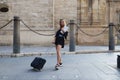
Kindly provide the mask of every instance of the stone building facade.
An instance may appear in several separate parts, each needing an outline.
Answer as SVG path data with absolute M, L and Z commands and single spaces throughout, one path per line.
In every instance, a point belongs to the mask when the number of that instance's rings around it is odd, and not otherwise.
M 76 40 L 77 44 L 84 45 L 107 45 L 108 43 L 108 30 L 107 30 L 103 33 L 100 35 L 96 36 L 92 36 L 92 35 L 96 35 L 102 32 L 108 25 L 108 23 L 112 22 L 116 24 L 120 23 L 120 0 L 0 0 L 0 26 L 2 26 L 5 24 L 15 16 L 19 16 L 30 28 L 40 33 L 45 34 L 54 34 L 59 27 L 59 20 L 61 19 L 65 19 L 68 24 L 70 20 L 75 20 L 75 24 L 76 22 L 80 28 L 81 29 L 76 29 L 76 31 L 75 36 L 76 34 Z M 55 36 L 48 36 L 38 35 L 34 33 L 29 30 L 21 23 L 20 26 L 20 36 L 21 44 L 26 45 L 50 45 L 53 40 L 53 37 Z M 0 30 L 0 44 L 3 45 L 12 45 L 13 41 L 13 23 L 10 23 L 9 25 L 4 28 Z M 84 31 L 86 33 L 81 32 L 80 30 Z M 91 35 L 86 35 L 85 33 L 89 34 Z M 115 38 L 117 42 L 117 37 L 115 37 Z

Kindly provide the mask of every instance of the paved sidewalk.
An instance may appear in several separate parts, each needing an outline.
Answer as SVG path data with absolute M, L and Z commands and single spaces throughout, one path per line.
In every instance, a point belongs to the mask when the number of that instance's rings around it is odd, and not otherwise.
M 55 47 L 55 46 L 46 47 L 36 46 L 21 46 L 21 53 L 25 53 L 34 52 L 56 52 Z M 107 50 L 108 50 L 108 47 L 106 46 L 76 46 L 76 51 L 99 51 L 102 50 L 100 51 Z M 12 49 L 13 50 L 12 46 L 0 46 L 0 53 L 12 53 Z M 69 47 L 70 46 L 66 45 L 65 46 L 62 50 L 62 52 L 68 52 L 69 51 Z M 118 46 L 119 48 L 120 50 L 120 46 Z M 117 50 L 118 50 L 118 49 L 117 48 Z
M 37 46 L 21 46 L 21 53 L 25 53 L 36 52 L 56 52 L 55 48 L 56 47 L 52 45 L 52 46 L 47 47 Z M 81 52 L 84 51 L 82 52 L 87 51 L 108 51 L 108 46 L 76 46 L 76 52 Z M 12 46 L 0 46 L 0 53 L 12 53 L 13 51 L 12 52 L 13 48 Z M 69 45 L 65 45 L 64 49 L 63 47 L 61 51 L 64 52 L 69 52 Z M 118 51 L 120 51 L 120 46 L 115 46 L 115 50 Z
M 13 46 L 0 46 L 0 57 L 15 57 L 26 56 L 41 55 L 52 55 L 56 54 L 55 46 L 46 47 L 36 46 L 21 46 L 21 50 L 20 54 L 13 54 L 12 47 Z M 83 54 L 88 53 L 105 53 L 116 52 L 120 52 L 120 46 L 115 46 L 115 51 L 110 51 L 108 50 L 108 46 L 76 46 L 76 51 L 72 52 L 69 52 L 69 46 L 67 45 L 65 45 L 65 47 L 61 49 L 61 53 L 64 54 L 72 54 L 70 53 L 74 54 L 78 54 L 85 53 Z
M 32 71 L 32 67 L 30 67 L 30 63 L 31 63 L 35 56 L 30 57 L 26 57 L 8 58 L 9 57 L 0 58 L 0 80 L 120 80 L 120 70 L 115 66 L 117 65 L 116 63 L 117 55 L 120 53 L 103 53 L 99 54 L 80 54 L 62 55 L 63 65 L 64 66 L 59 69 L 61 70 L 56 71 L 54 68 L 54 66 L 56 62 L 56 56 L 54 55 L 48 55 L 40 56 L 47 60 L 47 62 L 41 72 L 37 72 L 33 70 Z

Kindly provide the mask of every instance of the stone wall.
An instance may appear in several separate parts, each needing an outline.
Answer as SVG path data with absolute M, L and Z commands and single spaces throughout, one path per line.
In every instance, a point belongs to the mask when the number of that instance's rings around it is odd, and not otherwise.
M 96 34 L 104 29 L 103 27 L 107 27 L 108 23 L 108 2 L 105 0 L 93 0 L 92 7 L 90 6 L 92 5 L 88 5 L 90 0 L 47 0 L 4 0 L 7 2 L 0 2 L 0 8 L 2 4 L 8 5 L 9 9 L 9 11 L 7 12 L 0 12 L 0 26 L 4 25 L 6 23 L 10 20 L 13 19 L 14 16 L 19 16 L 31 29 L 35 30 L 40 33 L 45 34 L 52 34 L 56 32 L 56 31 L 59 27 L 59 20 L 61 19 L 65 19 L 68 24 L 70 20 L 75 20 L 76 23 L 86 32 L 90 34 Z M 36 45 L 43 45 L 41 46 L 47 45 L 51 45 L 51 43 L 53 39 L 54 36 L 41 36 L 31 32 L 21 23 L 20 25 L 21 31 L 21 44 L 26 45 L 31 45 L 29 44 Z M 107 45 L 108 43 L 108 32 L 106 32 L 103 34 L 95 38 L 95 37 L 86 36 L 86 35 L 82 33 L 78 30 L 76 37 L 77 43 L 81 45 Z M 0 43 L 4 45 L 12 45 L 13 39 L 13 23 L 11 23 L 5 28 L 1 31 L 0 32 Z M 116 15 L 116 10 L 120 9 L 119 6 L 119 2 L 109 3 L 115 7 L 110 7 L 110 13 L 111 11 L 110 18 L 111 16 L 110 21 L 113 20 L 115 23 L 117 20 L 117 16 L 114 16 L 115 13 Z M 111 9 L 114 8 L 115 10 Z
M 7 12 L 0 12 L 0 26 L 2 26 L 8 22 L 9 20 L 13 19 L 14 16 L 19 16 L 31 29 L 35 30 L 40 33 L 45 34 L 51 34 L 55 33 L 55 32 L 59 27 L 59 20 L 61 19 L 65 19 L 69 22 L 70 19 L 72 19 L 76 20 L 77 16 L 77 1 L 75 0 L 68 1 L 66 0 L 4 0 L 6 1 L 5 3 L 1 2 L 1 4 L 7 4 L 9 7 L 9 11 Z M 46 45 L 51 44 L 52 41 L 54 36 L 41 36 L 31 32 L 21 23 L 20 29 L 21 29 L 20 33 L 21 37 L 21 44 L 26 45 L 32 44 L 37 45 Z M 12 45 L 13 41 L 13 23 L 12 23 L 7 26 L 7 27 L 3 29 L 0 35 L 0 40 L 1 44 L 6 45 Z M 7 36 L 8 34 L 10 35 L 8 36 Z M 8 33 L 12 33 L 10 34 Z
M 79 25 L 80 23 L 79 28 L 80 26 L 82 30 L 86 33 L 92 35 L 96 35 L 100 33 L 104 30 L 104 27 L 107 27 L 108 23 L 107 25 L 107 4 L 105 0 L 93 0 L 92 5 L 92 6 L 87 5 L 89 4 L 89 1 L 87 0 L 78 0 L 78 4 L 76 5 L 78 5 L 77 9 L 78 13 L 76 14 L 78 15 L 77 20 Z M 83 45 L 107 45 L 108 43 L 108 31 L 107 31 L 104 33 L 98 36 L 92 36 L 86 35 L 79 30 L 78 31 L 77 40 L 78 44 Z
M 77 23 L 77 0 L 68 0 L 70 1 L 66 0 L 55 0 L 55 7 L 54 14 L 55 24 L 55 28 L 56 26 L 59 27 L 58 23 L 59 25 L 58 21 L 59 22 L 60 19 L 65 19 L 67 22 L 68 24 L 70 20 L 75 20 Z
M 110 42 L 108 41 L 108 29 L 104 33 L 100 34 L 101 32 L 103 32 L 103 30 L 105 30 L 105 28 L 81 28 L 86 33 L 90 35 L 87 35 L 82 32 L 80 30 L 78 31 L 78 37 L 77 37 L 77 41 L 79 45 L 108 45 L 108 42 Z M 100 35 L 99 34 L 100 34 Z

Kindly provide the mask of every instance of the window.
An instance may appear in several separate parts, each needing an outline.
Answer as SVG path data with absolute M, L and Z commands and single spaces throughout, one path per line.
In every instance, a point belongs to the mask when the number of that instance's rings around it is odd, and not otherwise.
M 0 4 L 0 12 L 8 12 L 9 10 L 9 8 L 7 4 Z
M 1 9 L 0 7 L 0 11 L 3 12 L 8 12 L 10 10 L 6 7 L 2 7 Z

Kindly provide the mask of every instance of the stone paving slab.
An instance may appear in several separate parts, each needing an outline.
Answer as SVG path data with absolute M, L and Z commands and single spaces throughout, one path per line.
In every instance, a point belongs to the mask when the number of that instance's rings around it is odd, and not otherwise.
M 62 55 L 63 65 L 64 66 L 59 69 L 61 70 L 56 71 L 54 68 L 54 67 L 56 63 L 56 55 L 45 55 L 39 56 L 46 59 L 47 61 L 47 62 L 42 70 L 37 72 L 32 69 L 32 67 L 30 67 L 30 64 L 35 57 L 36 56 L 26 57 L 16 57 L 18 58 L 12 57 L 14 58 L 6 57 L 0 58 L 0 80 L 120 80 L 120 70 L 116 68 L 117 63 L 116 65 L 117 55 L 120 53 L 105 53 L 97 54 L 93 53 L 95 54 L 69 54 Z

